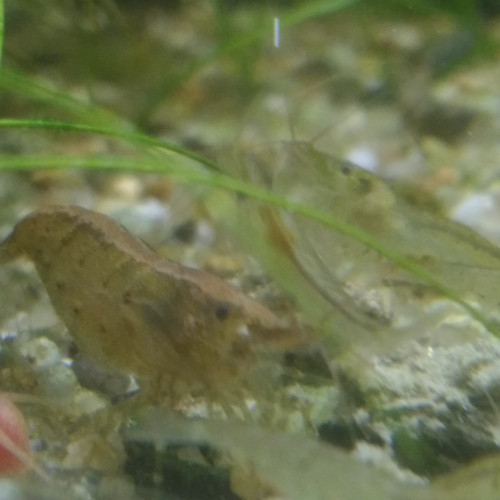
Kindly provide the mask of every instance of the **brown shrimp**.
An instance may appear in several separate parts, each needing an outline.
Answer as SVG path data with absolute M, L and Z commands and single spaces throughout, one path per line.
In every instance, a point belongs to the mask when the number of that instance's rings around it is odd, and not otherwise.
M 75 206 L 54 206 L 37 210 L 19 222 L 11 234 L 0 246 L 0 262 L 6 262 L 23 255 L 34 263 L 58 316 L 62 319 L 79 348 L 95 361 L 138 376 L 149 382 L 181 383 L 184 387 L 201 387 L 216 391 L 220 387 L 240 378 L 252 361 L 252 355 L 256 345 L 273 348 L 293 345 L 301 342 L 301 333 L 261 304 L 214 275 L 186 267 L 160 256 L 109 217 Z

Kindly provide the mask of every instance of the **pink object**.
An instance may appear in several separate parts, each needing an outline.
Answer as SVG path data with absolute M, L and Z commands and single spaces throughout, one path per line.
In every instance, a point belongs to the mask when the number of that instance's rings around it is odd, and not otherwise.
M 18 474 L 26 471 L 31 460 L 27 426 L 24 418 L 21 412 L 7 396 L 0 395 L 0 476 Z

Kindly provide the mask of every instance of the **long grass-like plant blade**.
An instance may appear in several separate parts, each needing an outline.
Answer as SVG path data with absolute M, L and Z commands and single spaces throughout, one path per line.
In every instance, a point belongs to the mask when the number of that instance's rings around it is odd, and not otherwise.
M 316 210 L 307 205 L 296 203 L 259 186 L 204 169 L 194 164 L 189 165 L 177 154 L 177 161 L 137 160 L 114 156 L 100 157 L 28 156 L 0 156 L 0 170 L 31 170 L 51 168 L 83 168 L 95 170 L 126 171 L 169 174 L 181 181 L 191 184 L 199 184 L 240 194 L 257 201 L 281 208 L 291 213 L 319 222 L 328 228 L 357 241 L 366 246 L 441 294 L 462 307 L 474 318 L 485 326 L 489 331 L 498 336 L 500 335 L 498 324 L 490 320 L 477 308 L 467 302 L 451 288 L 437 279 L 424 268 L 395 250 L 384 245 L 377 239 L 356 227 L 341 220 L 328 213 Z
M 237 57 L 238 53 L 242 52 L 258 42 L 267 38 L 272 41 L 273 17 L 269 16 L 269 24 L 264 23 L 245 34 L 239 33 L 237 37 L 233 37 L 207 54 L 193 60 L 174 76 L 170 75 L 158 87 L 156 91 L 151 93 L 150 97 L 137 119 L 139 123 L 144 123 L 162 100 L 174 92 L 192 76 L 212 62 L 223 56 L 230 55 Z M 341 10 L 352 6 L 360 2 L 360 0 L 320 0 L 296 5 L 280 17 L 280 24 L 282 28 L 292 27 L 303 22 L 328 15 L 332 15 Z
M 152 152 L 159 150 L 177 154 L 195 161 L 212 170 L 220 170 L 219 166 L 214 162 L 198 154 L 169 142 L 136 132 L 129 132 L 114 128 L 109 128 L 90 125 L 52 120 L 36 120 L 4 119 L 0 119 L 0 128 L 11 129 L 15 128 L 67 132 L 75 132 L 88 133 L 110 137 L 122 140 L 127 143 L 146 147 L 147 151 Z
M 4 4 L 3 0 L 0 0 L 0 68 L 2 67 L 3 57 L 4 35 Z
M 18 71 L 2 68 L 0 75 L 0 89 L 6 91 L 20 95 L 36 102 L 41 102 L 54 108 L 68 113 L 72 118 L 84 123 L 97 126 L 114 128 L 125 131 L 132 131 L 135 129 L 131 125 L 111 112 L 89 102 L 83 102 L 71 96 L 67 93 L 53 89 Z

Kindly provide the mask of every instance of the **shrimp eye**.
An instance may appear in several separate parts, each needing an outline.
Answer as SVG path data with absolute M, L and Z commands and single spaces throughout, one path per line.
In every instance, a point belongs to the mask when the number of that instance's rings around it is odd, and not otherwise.
M 347 162 L 343 162 L 340 169 L 342 174 L 346 175 L 350 175 L 352 171 L 352 166 L 351 164 Z
M 217 307 L 215 311 L 215 315 L 218 320 L 223 321 L 227 318 L 230 312 L 230 305 L 224 303 L 220 303 Z

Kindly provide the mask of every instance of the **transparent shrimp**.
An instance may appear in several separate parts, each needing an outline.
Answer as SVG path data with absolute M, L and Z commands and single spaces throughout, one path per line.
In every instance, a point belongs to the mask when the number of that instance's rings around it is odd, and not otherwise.
M 254 206 L 244 214 L 258 213 L 260 218 L 255 227 L 262 227 L 270 246 L 289 262 L 316 292 L 318 300 L 324 300 L 347 321 L 347 328 L 354 333 L 396 330 L 421 316 L 427 299 L 442 295 L 453 295 L 473 317 L 480 320 L 495 333 L 498 326 L 494 319 L 500 297 L 495 284 L 500 277 L 500 249 L 467 227 L 438 215 L 414 207 L 398 196 L 382 179 L 350 163 L 341 161 L 315 150 L 308 142 L 280 142 L 242 150 L 221 157 L 221 164 L 238 176 L 260 185 L 289 200 L 333 216 L 342 223 L 359 230 L 378 244 L 397 254 L 409 264 L 417 266 L 441 286 L 437 287 L 413 273 L 365 242 L 329 228 L 316 221 L 269 206 L 261 206 L 257 211 Z

